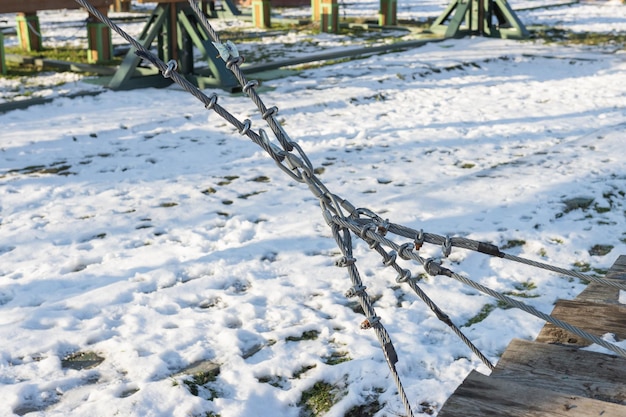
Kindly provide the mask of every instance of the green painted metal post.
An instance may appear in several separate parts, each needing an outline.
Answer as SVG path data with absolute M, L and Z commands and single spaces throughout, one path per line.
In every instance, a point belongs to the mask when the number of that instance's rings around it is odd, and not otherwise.
M 322 0 L 311 0 L 311 4 L 312 20 L 313 22 L 317 22 L 320 21 L 321 17 L 321 4 Z
M 113 47 L 110 27 L 105 24 L 98 21 L 95 16 L 90 15 L 87 22 L 88 40 L 88 63 L 103 63 L 111 61 L 113 57 Z M 104 10 L 104 14 L 106 14 L 106 10 Z
M 338 5 L 337 0 L 322 0 L 321 5 L 321 19 L 320 28 L 321 32 L 334 33 L 338 33 L 339 29 L 339 20 Z
M 271 28 L 271 9 L 270 0 L 252 0 L 252 13 L 254 26 L 258 28 Z
M 18 13 L 16 18 L 18 38 L 22 49 L 28 51 L 40 51 L 42 48 L 42 43 L 40 26 L 38 17 L 36 13 Z
M 7 74 L 7 69 L 5 56 L 4 43 L 4 36 L 2 32 L 0 32 L 0 74 L 5 75 Z
M 379 21 L 379 25 L 384 26 L 393 26 L 397 25 L 397 0 L 380 0 Z

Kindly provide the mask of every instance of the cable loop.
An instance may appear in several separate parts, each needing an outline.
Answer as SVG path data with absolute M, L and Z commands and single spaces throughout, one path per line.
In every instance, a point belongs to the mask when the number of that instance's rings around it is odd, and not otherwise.
M 213 110 L 215 105 L 216 105 L 218 98 L 217 94 L 213 93 L 210 97 L 210 101 L 205 107 L 206 109 Z
M 245 135 L 247 134 L 251 127 L 251 123 L 250 119 L 245 119 L 243 123 L 243 127 L 239 130 L 239 132 L 241 135 Z
M 278 109 L 276 106 L 273 106 L 265 112 L 263 113 L 261 117 L 265 120 L 268 118 L 277 114 L 279 110 Z
M 401 273 L 400 272 L 396 278 L 396 282 L 398 283 L 402 283 L 406 282 L 411 278 L 412 274 L 410 270 L 408 269 L 403 269 Z
M 256 80 L 250 80 L 242 89 L 243 92 L 247 94 L 250 89 L 255 88 L 259 85 L 259 82 Z
M 406 260 L 411 260 L 411 256 L 406 253 L 411 254 L 414 247 L 414 244 L 409 242 L 404 244 L 399 247 L 398 251 L 398 255 L 401 259 Z
M 167 62 L 167 68 L 163 73 L 163 77 L 166 78 L 170 78 L 172 74 L 172 72 L 176 71 L 178 66 L 177 61 L 172 59 Z
M 394 251 L 392 251 L 388 253 L 389 258 L 385 260 L 383 260 L 383 264 L 388 267 L 394 265 L 396 261 L 397 257 L 397 253 Z

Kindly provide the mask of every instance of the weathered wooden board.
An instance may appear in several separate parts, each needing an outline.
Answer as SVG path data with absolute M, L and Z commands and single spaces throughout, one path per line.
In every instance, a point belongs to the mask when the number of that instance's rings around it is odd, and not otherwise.
M 552 316 L 589 332 L 597 336 L 601 336 L 607 333 L 614 333 L 618 339 L 622 339 L 626 338 L 626 305 L 612 304 L 604 304 L 582 301 L 559 300 L 553 309 Z M 547 323 L 541 331 L 536 340 L 543 343 L 556 343 L 573 345 L 578 346 L 587 346 L 592 343 L 549 323 Z
M 596 302 L 599 303 L 607 303 L 618 304 L 619 300 L 620 290 L 616 288 L 592 282 L 576 297 L 576 300 Z M 617 282 L 622 281 L 626 282 L 626 256 L 621 254 L 606 275 L 606 279 L 614 280 Z
M 76 1 L 72 0 L 0 0 L 0 13 L 16 13 L 20 12 L 27 13 L 32 13 L 41 10 L 70 9 L 76 9 L 82 7 Z M 90 0 L 90 4 L 99 9 L 106 8 L 112 4 L 113 4 L 114 0 Z
M 626 358 L 614 355 L 607 355 L 600 353 L 581 350 L 577 348 L 546 344 L 529 341 L 514 339 L 509 345 L 497 364 L 490 377 L 510 381 L 529 386 L 557 391 L 567 394 L 586 397 L 626 405 Z
M 626 417 L 626 406 L 567 394 L 563 394 L 540 388 L 534 388 L 510 382 L 504 383 L 496 378 L 490 378 L 477 372 L 473 371 L 443 406 L 438 417 L 483 417 L 487 416 L 510 417 L 590 417 L 594 416 L 611 417 Z
M 606 277 L 610 279 L 621 279 L 626 280 L 626 255 L 620 255 L 614 264 L 607 273 Z

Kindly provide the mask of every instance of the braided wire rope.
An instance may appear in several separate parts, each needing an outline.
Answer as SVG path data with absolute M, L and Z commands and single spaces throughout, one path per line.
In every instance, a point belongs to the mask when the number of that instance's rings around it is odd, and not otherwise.
M 496 245 L 491 244 L 461 237 L 447 237 L 435 234 L 422 232 L 405 226 L 392 223 L 389 223 L 389 232 L 403 237 L 415 239 L 420 233 L 424 242 L 436 245 L 445 245 L 446 241 L 450 242 L 451 246 L 474 251 L 520 263 L 546 270 L 559 274 L 574 277 L 582 280 L 591 281 L 622 290 L 626 290 L 626 282 L 604 278 L 575 271 L 566 269 L 513 255 L 502 252 Z M 365 219 L 358 220 L 364 224 L 369 221 Z
M 363 235 L 372 240 L 398 251 L 398 255 L 406 259 L 411 259 L 420 262 L 428 274 L 433 276 L 442 275 L 452 278 L 509 305 L 553 324 L 596 344 L 614 352 L 622 357 L 626 357 L 626 350 L 566 322 L 544 313 L 529 305 L 504 295 L 468 278 L 454 272 L 444 267 L 433 259 L 425 259 L 412 249 L 412 245 L 400 245 L 373 231 L 371 227 L 363 226 L 352 219 L 348 220 L 336 217 L 333 220 L 345 227 L 350 228 L 356 235 Z M 369 224 L 375 224 L 371 221 Z
M 346 296 L 356 296 L 367 318 L 360 326 L 365 329 L 374 329 L 406 410 L 408 417 L 412 417 L 413 413 L 395 365 L 398 359 L 390 337 L 375 311 L 355 263 L 351 232 L 369 244 L 371 248 L 381 255 L 386 266 L 391 266 L 398 274 L 397 282 L 406 282 L 434 313 L 437 317 L 451 328 L 489 368 L 494 369 L 489 361 L 423 291 L 411 277 L 410 271 L 403 269 L 395 262 L 397 256 L 418 261 L 430 275 L 444 275 L 455 279 L 510 305 L 562 328 L 625 357 L 626 350 L 616 346 L 567 323 L 541 312 L 530 306 L 499 293 L 443 267 L 432 259 L 424 259 L 418 252 L 422 242 L 442 245 L 445 254 L 449 253 L 452 246 L 468 249 L 564 274 L 622 289 L 626 286 L 613 281 L 579 273 L 502 253 L 497 246 L 464 238 L 451 238 L 423 232 L 382 220 L 374 213 L 366 209 L 355 210 L 353 205 L 332 194 L 315 174 L 309 158 L 298 144 L 292 141 L 274 117 L 279 110 L 275 107 L 267 108 L 255 90 L 258 85 L 258 81 L 247 81 L 239 66 L 243 63 L 243 57 L 231 54 L 223 58 L 226 66 L 235 76 L 256 106 L 280 144 L 281 148 L 272 143 L 263 129 L 256 133 L 251 128 L 251 122 L 248 118 L 242 122 L 217 103 L 218 97 L 214 92 L 209 97 L 176 71 L 176 61 L 165 63 L 96 9 L 86 0 L 74 0 L 129 43 L 139 57 L 152 63 L 165 77 L 170 79 L 203 103 L 206 109 L 212 110 L 268 153 L 280 168 L 295 181 L 306 184 L 320 203 L 324 217 L 343 256 L 335 265 L 347 268 L 352 285 Z M 217 34 L 194 0 L 187 0 L 218 48 L 221 43 Z M 384 236 L 388 231 L 399 236 L 416 239 L 414 243 L 397 244 Z M 395 252 L 386 252 L 381 245 L 392 248 Z M 342 207 L 349 212 L 349 217 L 344 216 Z M 367 215 L 369 219 L 359 218 L 361 214 Z

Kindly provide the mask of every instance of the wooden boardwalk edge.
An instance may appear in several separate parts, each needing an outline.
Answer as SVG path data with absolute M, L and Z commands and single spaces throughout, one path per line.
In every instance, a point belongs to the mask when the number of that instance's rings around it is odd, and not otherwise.
M 491 375 L 486 376 L 474 371 L 463 382 L 446 402 L 437 415 L 441 417 L 475 417 L 492 416 L 529 417 L 558 416 L 581 417 L 601 416 L 606 417 L 626 417 L 626 358 L 579 349 L 589 343 L 548 323 L 544 327 L 535 341 L 512 340 Z M 620 290 L 616 288 L 592 283 L 574 300 L 559 300 L 551 314 L 600 337 L 607 333 L 615 334 L 618 340 L 626 339 L 626 305 L 619 303 Z M 606 279 L 626 280 L 626 255 L 620 255 L 607 274 Z

